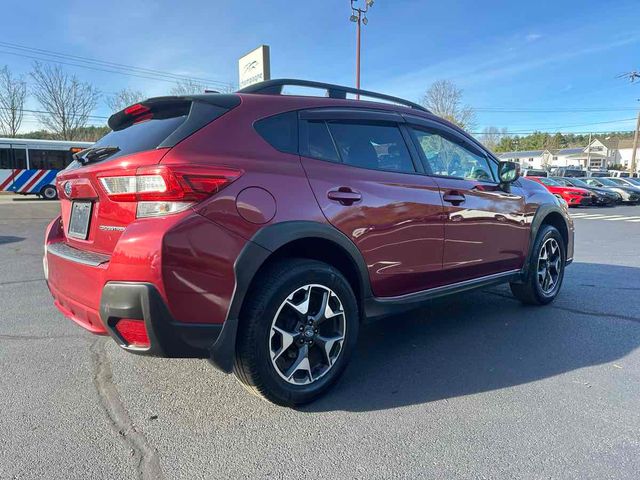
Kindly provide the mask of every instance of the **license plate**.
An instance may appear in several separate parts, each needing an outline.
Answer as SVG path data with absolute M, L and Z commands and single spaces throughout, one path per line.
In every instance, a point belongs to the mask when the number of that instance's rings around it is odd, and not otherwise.
M 68 236 L 84 240 L 87 238 L 88 234 L 92 208 L 92 202 L 78 201 L 74 201 L 72 205 L 71 214 L 68 230 Z

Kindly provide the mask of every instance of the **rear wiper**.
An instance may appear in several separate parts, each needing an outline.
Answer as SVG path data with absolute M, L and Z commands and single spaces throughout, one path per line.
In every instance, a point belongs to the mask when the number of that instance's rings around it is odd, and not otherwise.
M 75 154 L 74 155 L 74 159 L 84 165 L 100 160 L 117 152 L 120 151 L 120 148 L 115 146 L 106 146 L 102 147 L 92 147 L 84 150 Z

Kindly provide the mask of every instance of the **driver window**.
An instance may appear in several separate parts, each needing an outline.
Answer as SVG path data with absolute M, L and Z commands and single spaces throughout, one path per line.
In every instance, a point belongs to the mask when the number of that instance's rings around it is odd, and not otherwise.
M 495 182 L 494 172 L 487 158 L 476 154 L 457 143 L 453 142 L 435 132 L 411 128 L 413 135 L 424 154 L 430 172 L 434 175 L 450 176 L 479 181 Z

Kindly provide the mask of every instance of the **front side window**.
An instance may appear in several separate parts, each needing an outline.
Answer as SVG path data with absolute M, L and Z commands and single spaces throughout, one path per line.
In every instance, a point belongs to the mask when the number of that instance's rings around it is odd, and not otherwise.
M 415 168 L 402 134 L 397 126 L 392 124 L 337 122 L 329 122 L 328 127 L 338 149 L 340 157 L 343 163 L 357 167 L 380 170 L 410 173 L 415 173 Z
M 479 155 L 435 132 L 413 128 L 412 131 L 417 143 L 421 149 L 432 174 L 437 175 L 456 177 L 467 179 L 491 182 L 495 182 L 494 173 L 489 161 L 486 157 Z

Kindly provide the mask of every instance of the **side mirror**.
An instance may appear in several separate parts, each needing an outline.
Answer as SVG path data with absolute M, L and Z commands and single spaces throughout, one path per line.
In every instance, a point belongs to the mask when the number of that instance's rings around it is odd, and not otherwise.
M 507 186 L 517 180 L 520 176 L 520 166 L 518 163 L 509 161 L 500 161 L 498 168 L 498 173 L 500 184 Z

